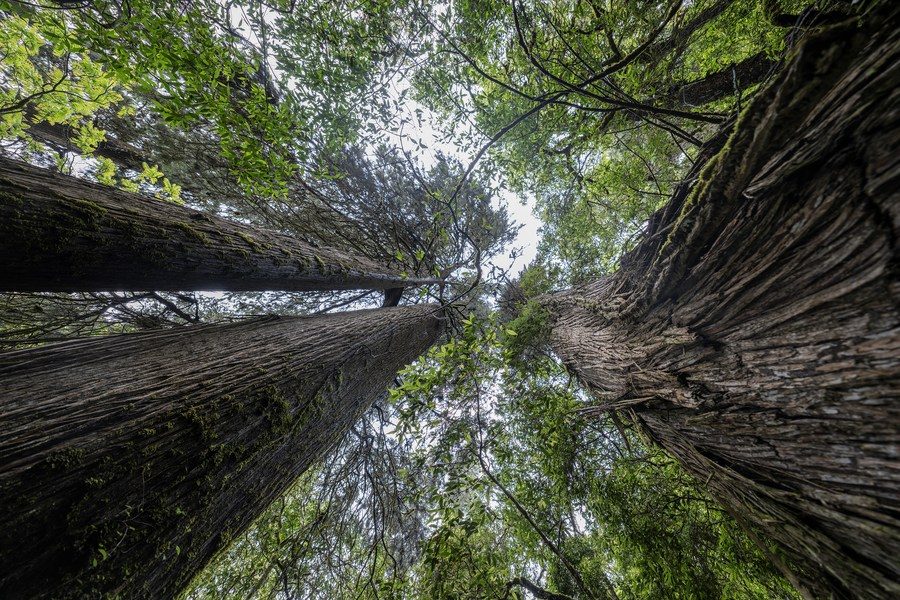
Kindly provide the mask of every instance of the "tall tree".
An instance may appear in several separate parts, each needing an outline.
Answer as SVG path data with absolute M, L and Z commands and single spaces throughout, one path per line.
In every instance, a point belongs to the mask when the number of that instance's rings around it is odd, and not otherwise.
M 397 371 L 435 341 L 442 328 L 438 307 L 419 306 L 302 318 L 271 318 L 230 325 L 199 327 L 75 341 L 0 355 L 0 500 L 6 521 L 0 538 L 0 593 L 6 598 L 56 598 L 110 595 L 122 597 L 171 597 L 178 593 L 207 561 L 239 533 L 339 438 L 375 398 L 383 394 Z
M 896 242 L 900 228 L 900 156 L 895 152 L 900 134 L 900 12 L 886 2 L 862 30 L 854 22 L 838 26 L 804 42 L 784 72 L 753 100 L 729 133 L 711 141 L 708 153 L 720 149 L 649 223 L 648 236 L 612 277 L 549 298 L 544 305 L 552 314 L 551 346 L 600 398 L 597 412 L 616 410 L 678 459 L 737 519 L 764 530 L 802 568 L 800 573 L 785 571 L 806 597 L 883 598 L 899 594 L 900 482 L 897 469 L 900 414 L 900 288 Z
M 288 236 L 236 223 L 180 206 L 52 172 L 0 157 L 0 251 L 5 259 L 0 269 L 0 288 L 6 291 L 103 291 L 129 289 L 158 290 L 286 290 L 387 289 L 434 281 L 407 278 L 373 262 L 333 249 L 313 246 Z
M 444 114 L 446 126 L 458 140 L 500 168 L 515 191 L 533 195 L 543 224 L 539 256 L 570 273 L 572 281 L 613 271 L 624 244 L 672 193 L 674 186 L 697 156 L 697 147 L 735 111 L 739 111 L 761 81 L 772 75 L 783 53 L 794 41 L 791 30 L 771 24 L 760 2 L 725 0 L 668 1 L 656 3 L 579 0 L 572 2 L 487 0 L 480 2 L 452 2 L 449 10 L 437 3 L 424 18 L 433 26 L 434 50 L 416 71 L 416 88 L 421 100 Z

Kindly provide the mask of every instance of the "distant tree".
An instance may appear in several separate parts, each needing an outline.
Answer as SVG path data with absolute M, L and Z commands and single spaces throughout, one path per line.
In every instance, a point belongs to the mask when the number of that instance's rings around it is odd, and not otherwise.
M 443 330 L 439 307 L 419 306 L 301 318 L 265 318 L 229 325 L 194 327 L 68 342 L 0 355 L 0 503 L 4 508 L 4 527 L 0 537 L 0 593 L 5 598 L 174 597 L 192 577 L 331 447 L 373 401 L 384 393 L 398 370 L 429 347 Z

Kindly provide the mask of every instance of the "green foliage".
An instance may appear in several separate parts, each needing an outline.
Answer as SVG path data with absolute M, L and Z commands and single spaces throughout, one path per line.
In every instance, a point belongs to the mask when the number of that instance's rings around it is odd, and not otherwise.
M 339 2 L 321 4 L 248 2 L 223 4 L 209 0 L 192 3 L 100 0 L 72 6 L 41 2 L 22 9 L 4 21 L 5 40 L 27 40 L 6 54 L 7 75 L 19 89 L 6 90 L 13 101 L 54 91 L 59 99 L 75 89 L 80 100 L 63 104 L 46 100 L 36 105 L 37 115 L 51 123 L 67 123 L 81 116 L 79 127 L 89 128 L 88 119 L 122 99 L 121 91 L 150 101 L 150 107 L 167 125 L 185 130 L 199 130 L 215 140 L 235 179 L 250 193 L 268 197 L 285 195 L 290 177 L 307 166 L 314 151 L 334 150 L 352 141 L 362 127 L 370 127 L 392 107 L 383 101 L 385 69 L 397 61 L 392 32 L 401 22 L 402 5 L 375 3 L 362 5 Z M 76 136 L 83 151 L 90 152 L 102 138 L 95 127 Z M 58 59 L 36 68 L 26 60 L 46 45 Z M 21 113 L 7 118 L 4 138 L 22 134 Z M 125 109 L 118 118 L 129 116 Z
M 339 246 L 418 275 L 455 276 L 460 300 L 479 299 L 482 262 L 502 251 L 514 235 L 504 209 L 496 209 L 496 178 L 536 200 L 544 231 L 537 261 L 519 277 L 511 321 L 484 314 L 456 315 L 454 334 L 401 374 L 401 382 L 324 462 L 308 473 L 194 582 L 186 597 L 469 598 L 516 597 L 515 577 L 527 577 L 546 590 L 580 599 L 613 587 L 620 598 L 793 598 L 794 594 L 743 532 L 673 460 L 609 419 L 581 417 L 590 400 L 546 349 L 551 319 L 540 298 L 560 284 L 607 274 L 697 157 L 696 145 L 752 93 L 756 82 L 720 89 L 700 106 L 687 105 L 680 91 L 761 52 L 778 57 L 785 33 L 760 15 L 758 3 L 708 0 L 680 3 L 463 0 L 451 2 L 168 2 L 96 0 L 4 10 L 1 31 L 0 137 L 38 152 L 27 127 L 37 121 L 68 126 L 83 157 L 90 157 L 115 138 L 150 154 L 140 169 L 122 170 L 105 155 L 89 163 L 101 183 L 155 193 L 173 201 L 208 201 L 208 210 L 275 225 L 304 239 Z M 147 293 L 82 297 L 27 295 L 3 298 L 0 342 L 14 329 L 26 332 L 13 345 L 44 342 L 59 336 L 157 327 L 199 321 L 198 298 Z M 420 169 L 408 153 L 373 144 L 407 92 L 387 92 L 409 57 L 415 62 L 414 96 L 443 116 L 447 134 L 474 152 L 492 144 L 486 169 L 471 171 L 444 154 Z M 319 301 L 265 294 L 208 299 L 207 319 L 231 319 L 247 313 L 319 312 Z M 318 190 L 299 178 L 316 175 Z
M 92 158 L 99 145 L 107 139 L 107 132 L 95 124 L 96 115 L 123 103 L 132 82 L 121 77 L 90 56 L 89 47 L 75 42 L 71 22 L 57 11 L 34 11 L 26 13 L 27 18 L 11 13 L 0 21 L 0 53 L 3 57 L 2 73 L 7 85 L 0 89 L 0 114 L 3 118 L 0 128 L 0 139 L 24 142 L 26 152 L 44 151 L 43 145 L 32 138 L 29 129 L 32 125 L 44 123 L 53 126 L 63 126 L 70 131 L 71 141 L 85 158 Z M 101 183 L 118 186 L 130 191 L 139 191 L 143 182 L 155 183 L 163 176 L 157 167 L 147 167 L 135 177 L 124 174 L 118 179 L 116 166 L 110 159 L 100 157 L 94 174 Z M 163 187 L 156 195 L 180 203 L 180 187 L 163 178 Z M 65 157 L 57 158 L 57 167 L 61 170 L 69 169 Z M 125 114 L 134 109 L 123 105 L 118 112 Z
M 86 48 L 76 45 L 69 39 L 72 34 L 65 20 L 51 13 L 38 12 L 27 19 L 15 14 L 0 14 L 0 71 L 4 82 L 0 90 L 0 139 L 28 139 L 27 129 L 31 122 L 43 121 L 70 126 L 75 131 L 74 142 L 86 153 L 92 152 L 105 137 L 104 132 L 94 126 L 90 119 L 98 110 L 108 108 L 122 101 L 125 83 L 90 57 Z
M 558 281 L 559 274 L 556 270 L 541 263 L 533 263 L 521 272 L 518 279 L 517 286 L 522 296 L 527 299 L 531 299 L 550 291 L 555 287 Z
M 538 257 L 565 270 L 571 283 L 613 270 L 622 251 L 629 248 L 648 216 L 663 203 L 696 157 L 696 146 L 750 95 L 767 69 L 738 76 L 738 66 L 761 53 L 775 58 L 783 51 L 785 30 L 764 19 L 758 2 L 719 0 L 667 3 L 623 2 L 501 2 L 486 0 L 435 5 L 426 17 L 433 30 L 431 46 L 415 77 L 417 99 L 441 113 L 447 134 L 473 150 L 491 147 L 487 156 L 517 193 L 534 195 L 545 232 Z M 706 97 L 696 105 L 686 102 L 684 92 L 705 85 Z
M 515 364 L 522 365 L 537 353 L 542 351 L 548 346 L 552 322 L 550 312 L 543 306 L 539 300 L 531 300 L 520 306 L 517 317 L 508 323 L 504 330 L 503 342 L 506 350 L 508 359 Z
M 797 597 L 737 525 L 671 458 L 605 419 L 581 418 L 579 410 L 591 404 L 558 363 L 543 355 L 521 369 L 507 362 L 500 341 L 508 335 L 492 316 L 481 320 L 471 315 L 460 321 L 457 335 L 402 372 L 402 385 L 391 391 L 391 405 L 379 406 L 314 475 L 309 473 L 286 499 L 280 501 L 203 576 L 188 597 L 200 597 L 220 589 L 257 598 L 298 589 L 317 598 L 485 598 L 516 597 L 515 578 L 526 577 L 544 590 L 577 598 L 599 597 L 611 586 L 622 600 L 654 598 L 757 599 Z M 369 438 L 389 422 L 394 429 Z
M 307 211 L 302 223 L 295 223 L 308 236 L 316 235 L 326 244 L 339 247 L 351 243 L 356 251 L 386 262 L 399 264 L 406 272 L 435 277 L 445 276 L 464 266 L 471 269 L 476 254 L 484 262 L 501 252 L 513 239 L 516 232 L 488 177 L 480 172 L 472 174 L 460 189 L 456 190 L 464 169 L 457 159 L 437 152 L 431 165 L 421 165 L 413 155 L 380 144 L 371 154 L 358 147 L 345 148 L 343 152 L 326 158 L 327 170 L 341 175 L 323 183 L 319 189 L 328 197 L 327 209 L 320 214 L 321 207 Z M 284 210 L 294 210 L 293 205 L 286 205 Z M 342 216 L 335 220 L 336 212 Z

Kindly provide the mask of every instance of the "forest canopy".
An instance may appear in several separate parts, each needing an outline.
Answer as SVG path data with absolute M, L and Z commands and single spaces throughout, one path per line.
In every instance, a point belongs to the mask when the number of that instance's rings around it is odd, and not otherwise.
M 0 539 L 0 558 L 17 568 L 0 579 L 3 597 L 650 599 L 654 598 L 877 598 L 900 592 L 898 502 L 896 393 L 900 379 L 896 230 L 898 17 L 891 3 L 830 0 L 477 0 L 249 1 L 41 0 L 0 2 L 0 249 L 0 430 L 0 492 L 31 543 L 18 550 L 12 532 Z M 535 243 L 522 236 L 508 203 L 527 205 L 541 223 Z

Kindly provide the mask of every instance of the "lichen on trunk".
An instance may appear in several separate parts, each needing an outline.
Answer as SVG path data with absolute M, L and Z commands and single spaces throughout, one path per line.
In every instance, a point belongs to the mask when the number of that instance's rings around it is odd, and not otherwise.
M 649 224 L 646 239 L 624 259 L 620 270 L 607 279 L 544 300 L 553 317 L 552 345 L 561 358 L 599 398 L 595 411 L 618 410 L 649 438 L 662 445 L 741 521 L 766 532 L 787 559 L 779 564 L 806 597 L 881 598 L 900 596 L 900 334 L 900 251 L 900 17 L 887 3 L 861 27 L 847 22 L 803 42 L 778 78 L 761 92 L 730 129 L 712 141 L 707 159 Z

